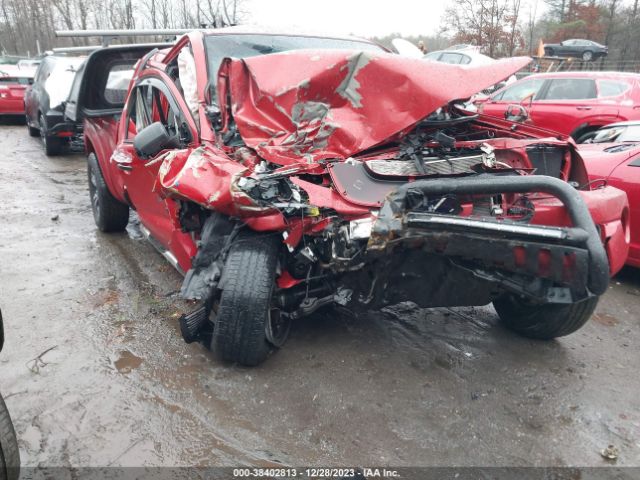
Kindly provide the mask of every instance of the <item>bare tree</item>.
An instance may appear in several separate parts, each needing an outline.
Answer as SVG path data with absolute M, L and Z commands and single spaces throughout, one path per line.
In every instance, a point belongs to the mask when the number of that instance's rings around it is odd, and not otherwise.
M 529 50 L 529 55 L 534 55 L 534 35 L 537 18 L 538 0 L 532 0 L 529 4 L 529 13 L 527 23 L 528 38 Z
M 452 34 L 457 41 L 474 44 L 482 48 L 489 56 L 506 55 L 512 54 L 520 34 L 520 30 L 518 22 L 521 2 L 520 0 L 453 0 L 451 4 L 447 9 L 444 18 L 446 22 L 446 30 Z
M 57 39 L 54 34 L 56 29 L 91 29 L 174 28 L 218 27 L 240 23 L 244 14 L 242 8 L 243 0 L 0 0 L 0 52 L 5 51 L 12 54 L 36 53 L 38 44 L 46 50 L 56 46 L 64 46 L 85 43 L 95 43 L 94 39 Z

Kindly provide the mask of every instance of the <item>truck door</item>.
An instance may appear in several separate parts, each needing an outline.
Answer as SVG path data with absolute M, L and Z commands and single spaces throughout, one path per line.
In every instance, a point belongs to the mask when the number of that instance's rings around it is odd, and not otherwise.
M 136 151 L 133 144 L 136 136 L 141 130 L 156 122 L 162 123 L 171 136 L 176 136 L 177 148 L 185 148 L 192 140 L 194 136 L 187 122 L 184 112 L 186 107 L 173 94 L 169 86 L 158 77 L 145 77 L 132 90 L 129 98 L 128 109 L 120 127 L 122 141 L 116 148 L 112 160 L 122 172 L 124 185 L 129 199 L 136 210 L 141 221 L 155 239 L 168 249 L 177 227 L 175 206 L 172 199 L 167 200 L 159 184 L 158 175 L 166 150 L 150 158 L 141 158 Z

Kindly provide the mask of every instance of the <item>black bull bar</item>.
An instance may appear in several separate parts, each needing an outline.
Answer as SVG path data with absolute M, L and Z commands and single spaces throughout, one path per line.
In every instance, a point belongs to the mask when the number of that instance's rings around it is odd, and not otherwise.
M 373 225 L 368 250 L 384 250 L 390 240 L 423 236 L 432 238 L 436 243 L 449 233 L 445 240 L 456 240 L 458 246 L 444 251 L 445 255 L 465 255 L 464 248 L 469 249 L 474 240 L 485 241 L 489 238 L 496 241 L 507 249 L 513 249 L 519 244 L 535 250 L 535 259 L 528 258 L 526 273 L 535 275 L 539 250 L 550 251 L 554 270 L 562 269 L 562 257 L 568 252 L 578 258 L 577 267 L 584 266 L 583 272 L 578 271 L 573 280 L 573 286 L 577 288 L 586 286 L 591 294 L 600 295 L 606 291 L 609 281 L 609 265 L 606 253 L 588 209 L 579 192 L 567 183 L 554 177 L 538 175 L 522 176 L 501 176 L 484 174 L 472 177 L 420 180 L 403 185 L 388 195 Z M 514 222 L 481 220 L 465 217 L 406 211 L 406 200 L 410 192 L 421 193 L 426 196 L 434 196 L 450 194 L 470 195 L 479 194 L 528 193 L 538 192 L 550 194 L 562 201 L 574 226 L 570 228 L 537 226 Z M 499 264 L 505 260 L 504 252 L 493 256 L 489 248 L 478 257 Z

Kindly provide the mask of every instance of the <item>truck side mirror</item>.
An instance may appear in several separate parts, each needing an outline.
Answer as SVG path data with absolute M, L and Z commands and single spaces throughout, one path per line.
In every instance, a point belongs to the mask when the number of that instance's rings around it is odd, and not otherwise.
M 135 137 L 133 143 L 136 153 L 142 158 L 147 158 L 154 157 L 163 150 L 173 148 L 179 148 L 180 143 L 178 138 L 170 134 L 161 122 L 154 122 L 141 130 Z

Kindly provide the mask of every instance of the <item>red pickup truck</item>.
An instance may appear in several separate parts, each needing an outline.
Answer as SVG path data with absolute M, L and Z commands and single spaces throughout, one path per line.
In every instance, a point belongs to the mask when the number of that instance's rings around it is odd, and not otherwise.
M 593 190 L 573 141 L 536 128 L 458 110 L 456 102 L 511 75 L 529 62 L 525 57 L 498 61 L 490 66 L 466 67 L 399 57 L 366 40 L 228 29 L 186 34 L 171 48 L 110 47 L 92 53 L 72 90 L 66 113 L 74 121 L 84 121 L 90 195 L 96 224 L 102 232 L 123 231 L 134 208 L 149 239 L 184 276 L 182 295 L 200 301 L 196 309 L 180 319 L 185 341 L 202 341 L 227 360 L 254 366 L 285 341 L 291 321 L 330 305 L 369 309 L 408 300 L 425 307 L 493 304 L 505 326 L 529 337 L 548 339 L 573 333 L 587 321 L 608 284 L 610 274 L 621 268 L 627 254 L 626 194 L 610 186 Z M 126 95 L 112 86 L 129 71 L 132 78 Z

